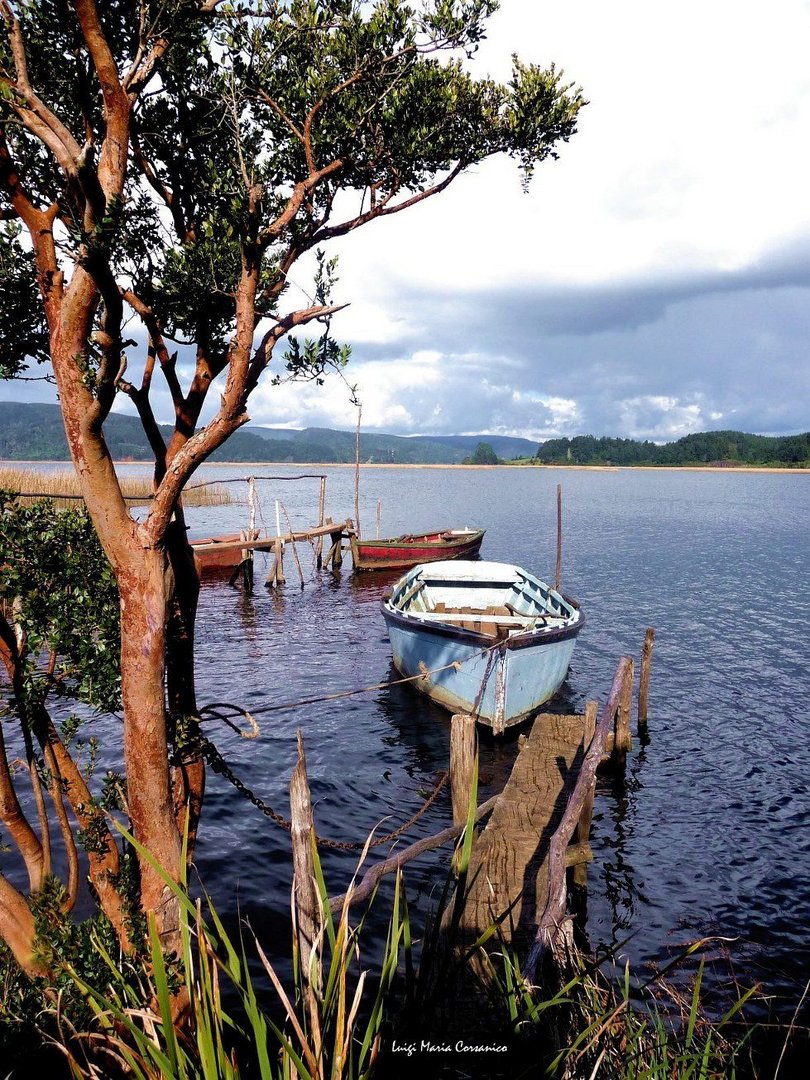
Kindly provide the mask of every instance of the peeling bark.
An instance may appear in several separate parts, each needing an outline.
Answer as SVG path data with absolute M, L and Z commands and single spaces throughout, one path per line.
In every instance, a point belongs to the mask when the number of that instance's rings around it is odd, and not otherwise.
M 36 955 L 36 935 L 33 915 L 26 898 L 0 873 L 0 933 L 23 971 L 31 977 L 49 975 L 48 969 Z
M 165 700 L 165 642 L 166 604 L 164 555 L 158 548 L 148 547 L 119 576 L 121 603 L 121 687 L 125 721 L 124 730 L 124 755 L 127 778 L 127 802 L 135 837 L 150 853 L 151 859 L 139 854 L 142 908 L 155 913 L 158 931 L 170 948 L 178 926 L 178 902 L 151 861 L 155 862 L 175 882 L 180 881 L 180 839 L 175 819 L 170 780 Z

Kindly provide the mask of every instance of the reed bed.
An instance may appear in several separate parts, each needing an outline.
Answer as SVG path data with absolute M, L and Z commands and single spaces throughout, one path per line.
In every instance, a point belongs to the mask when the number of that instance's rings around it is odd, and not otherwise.
M 72 470 L 45 471 L 7 467 L 0 467 L 0 489 L 17 493 L 20 501 L 26 505 L 44 498 L 51 499 L 58 508 L 71 508 L 81 501 L 78 479 Z M 228 504 L 237 501 L 228 488 L 219 484 L 191 487 L 185 491 L 183 499 L 186 506 L 208 506 Z M 123 476 L 120 481 L 124 497 L 134 505 L 145 504 L 151 499 L 152 490 L 151 477 L 145 476 Z

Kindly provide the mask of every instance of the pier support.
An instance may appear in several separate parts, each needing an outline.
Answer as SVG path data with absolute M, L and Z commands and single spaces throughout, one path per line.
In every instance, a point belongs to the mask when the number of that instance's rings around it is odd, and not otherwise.
M 637 704 L 637 728 L 639 735 L 646 733 L 648 720 L 648 702 L 651 662 L 655 637 L 655 628 L 649 626 L 646 631 L 641 656 L 640 675 Z
M 471 798 L 477 748 L 476 722 L 473 716 L 466 713 L 453 714 L 451 721 L 450 766 L 450 778 L 453 819 L 454 825 L 464 825 L 467 820 Z

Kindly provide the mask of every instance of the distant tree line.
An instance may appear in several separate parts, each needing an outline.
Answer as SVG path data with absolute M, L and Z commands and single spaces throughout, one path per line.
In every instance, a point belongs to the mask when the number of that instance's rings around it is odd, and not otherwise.
M 706 464 L 775 465 L 794 466 L 810 461 L 810 433 L 787 436 L 769 437 L 734 431 L 714 431 L 688 435 L 674 442 L 659 445 L 650 441 L 605 437 L 584 436 L 547 440 L 538 447 L 537 460 L 545 464 L 599 465 L 672 465 Z

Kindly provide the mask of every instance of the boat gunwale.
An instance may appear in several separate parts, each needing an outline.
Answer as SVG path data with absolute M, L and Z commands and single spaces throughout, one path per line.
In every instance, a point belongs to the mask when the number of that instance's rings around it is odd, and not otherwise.
M 406 614 L 390 606 L 387 600 L 381 601 L 381 610 L 385 619 L 413 630 L 480 646 L 485 642 L 490 649 L 502 648 L 513 650 L 558 642 L 577 636 L 585 623 L 586 619 L 577 602 L 561 593 L 562 598 L 580 615 L 577 620 L 562 628 L 536 628 L 493 641 L 492 636 L 437 621 L 426 621 L 418 619 L 415 614 Z
M 450 535 L 452 530 L 421 534 L 404 534 L 399 538 L 371 539 L 363 539 L 356 537 L 352 537 L 352 545 L 357 547 L 358 551 L 364 547 L 373 548 L 381 547 L 391 549 L 402 548 L 406 551 L 414 547 L 431 548 L 438 550 L 445 550 L 474 544 L 485 535 L 486 529 L 475 529 L 461 535 Z M 434 536 L 440 539 L 430 540 L 426 538 Z M 448 535 L 447 539 L 441 538 Z

